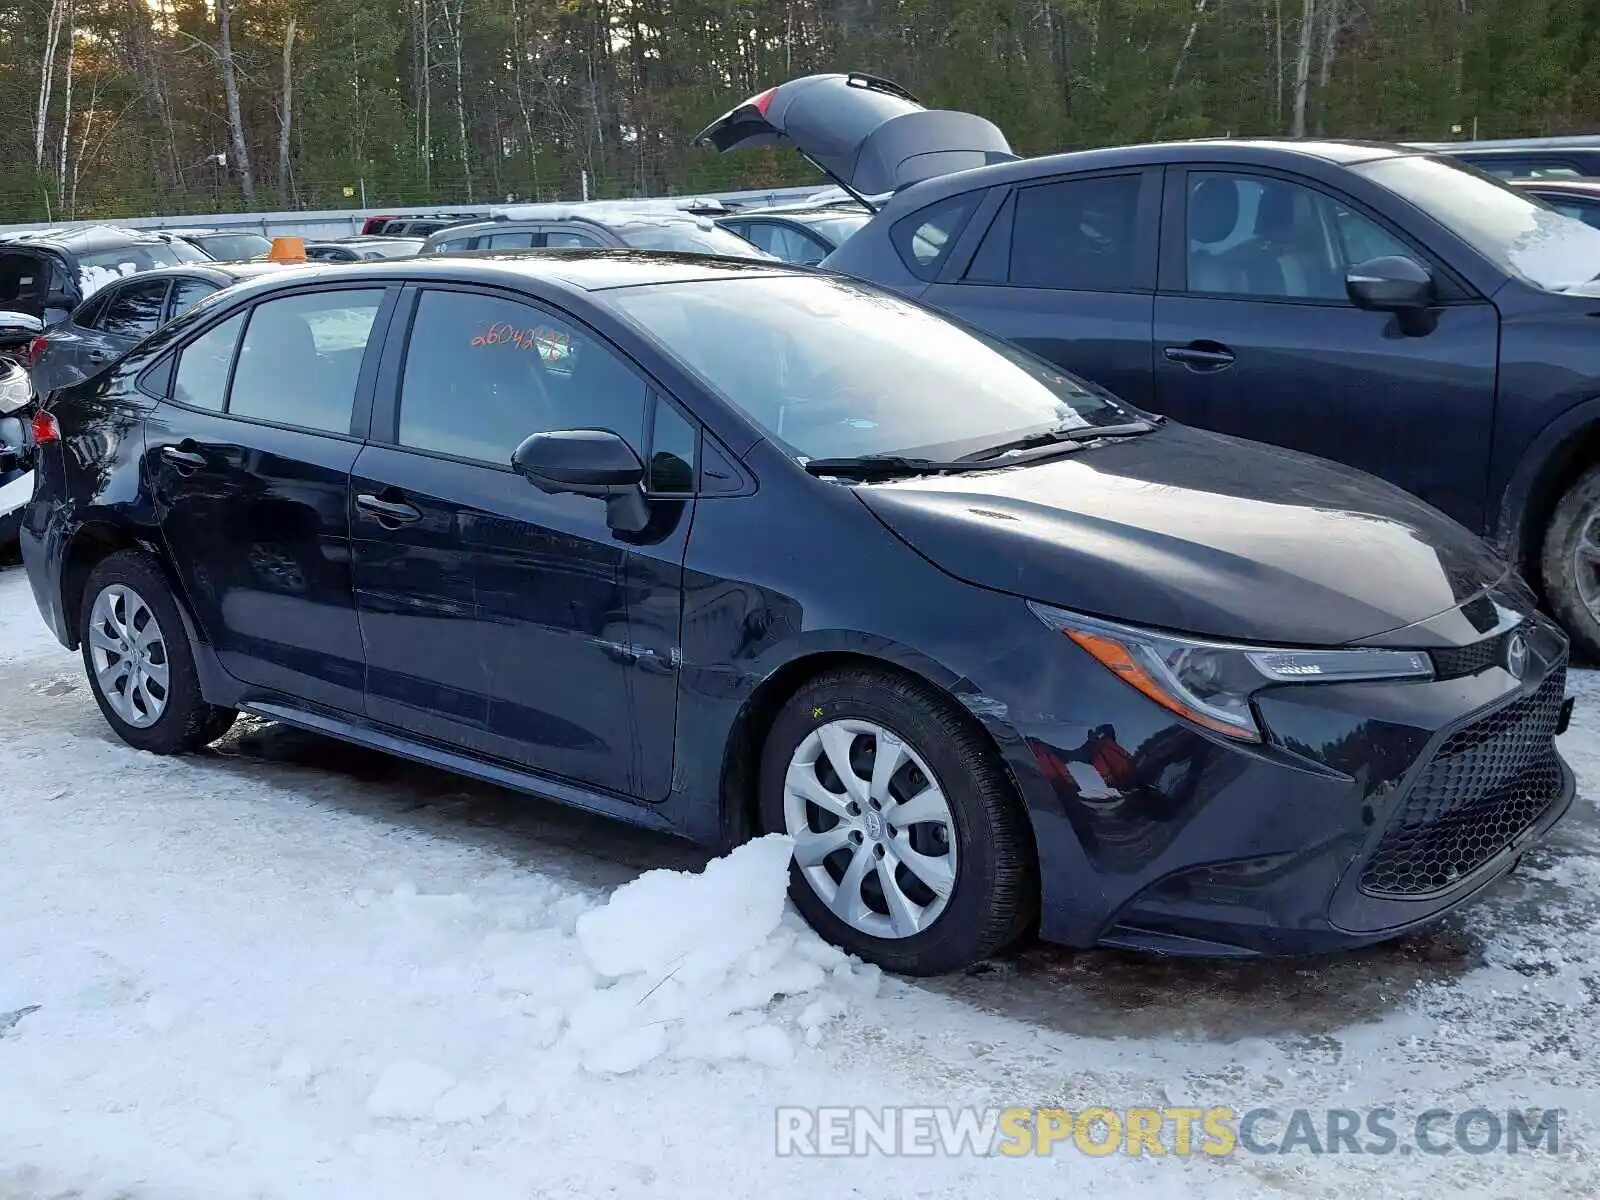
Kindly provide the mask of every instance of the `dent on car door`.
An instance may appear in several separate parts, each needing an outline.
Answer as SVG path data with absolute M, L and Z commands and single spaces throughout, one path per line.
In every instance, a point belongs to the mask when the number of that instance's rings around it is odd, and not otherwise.
M 378 413 L 373 442 L 361 454 L 354 473 L 357 599 L 369 660 L 369 713 L 385 722 L 460 744 L 525 768 L 626 796 L 660 799 L 670 783 L 681 560 L 688 529 L 687 500 L 662 504 L 642 534 L 612 528 L 604 498 L 545 492 L 511 470 L 511 454 L 529 435 L 569 428 L 609 428 L 644 453 L 648 393 L 644 380 L 612 347 L 566 316 L 496 291 L 424 289 L 417 293 L 403 365 L 392 371 L 392 411 Z M 640 633 L 639 622 L 661 632 L 654 641 Z
M 146 419 L 146 466 L 158 519 L 186 593 L 225 670 L 240 680 L 313 705 L 360 713 L 364 703 L 364 655 L 354 609 L 348 512 L 349 471 L 358 451 L 375 367 L 373 329 L 382 329 L 390 297 L 382 287 L 324 288 L 268 299 L 210 325 L 182 347 L 163 389 L 169 397 Z
M 1190 423 L 1335 459 L 1389 479 L 1476 529 L 1482 528 L 1498 351 L 1498 312 L 1473 294 L 1404 230 L 1351 198 L 1305 177 L 1220 167 L 1168 171 L 1159 295 L 1155 304 L 1155 409 Z M 1359 263 L 1390 255 L 1409 256 L 1432 273 L 1437 305 L 1411 318 L 1356 308 L 1347 295 L 1346 276 Z
M 1043 180 L 1015 188 L 997 208 L 988 205 L 974 220 L 989 220 L 980 238 L 962 237 L 971 252 L 965 261 L 951 261 L 922 298 L 1020 345 L 1136 405 L 1147 406 L 1151 398 L 1151 343 L 1162 172 L 1158 168 Z

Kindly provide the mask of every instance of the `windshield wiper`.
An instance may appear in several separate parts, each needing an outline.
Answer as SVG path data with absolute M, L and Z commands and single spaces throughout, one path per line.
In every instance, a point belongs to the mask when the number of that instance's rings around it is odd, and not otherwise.
M 810 459 L 804 464 L 805 470 L 812 475 L 862 479 L 887 478 L 928 474 L 944 474 L 981 470 L 985 464 L 966 461 L 947 462 L 892 454 L 872 454 L 860 456 Z
M 1153 431 L 1157 422 L 1142 421 L 1100 426 L 1067 426 L 1020 438 L 981 450 L 963 457 L 963 461 L 984 462 L 1001 454 L 1058 444 L 1078 444 L 1108 438 L 1139 435 Z

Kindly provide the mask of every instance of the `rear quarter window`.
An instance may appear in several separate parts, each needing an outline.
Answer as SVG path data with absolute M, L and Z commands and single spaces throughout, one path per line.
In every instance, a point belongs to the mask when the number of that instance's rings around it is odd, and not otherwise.
M 936 278 L 956 241 L 976 207 L 983 192 L 971 192 L 936 202 L 900 219 L 891 227 L 890 239 L 908 270 L 920 279 L 931 281 Z

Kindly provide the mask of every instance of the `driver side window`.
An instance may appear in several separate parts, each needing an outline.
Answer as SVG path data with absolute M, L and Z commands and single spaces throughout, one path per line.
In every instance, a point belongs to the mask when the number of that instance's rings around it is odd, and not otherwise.
M 1190 172 L 1188 179 L 1187 228 L 1187 291 L 1194 293 L 1347 305 L 1345 277 L 1351 267 L 1374 258 L 1393 255 L 1414 256 L 1407 246 L 1371 220 L 1319 191 L 1275 177 L 1216 172 Z
M 529 435 L 563 429 L 598 428 L 614 431 L 642 455 L 647 390 L 644 381 L 609 348 L 573 325 L 531 305 L 489 294 L 430 290 L 422 293 L 412 325 L 402 378 L 397 439 L 402 446 L 508 467 L 513 451 Z

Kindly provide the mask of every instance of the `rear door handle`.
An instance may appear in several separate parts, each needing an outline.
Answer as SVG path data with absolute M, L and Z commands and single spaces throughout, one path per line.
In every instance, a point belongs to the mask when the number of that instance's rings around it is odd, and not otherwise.
M 176 468 L 181 474 L 188 474 L 205 466 L 207 461 L 204 455 L 196 452 L 184 450 L 176 446 L 167 445 L 163 447 L 161 451 L 162 457 Z
M 103 363 L 110 357 L 108 353 L 102 350 L 95 349 L 87 352 L 86 357 L 88 361 L 96 363 Z
M 1164 355 L 1169 361 L 1180 363 L 1191 370 L 1201 372 L 1222 370 L 1235 363 L 1235 355 L 1227 347 L 1215 342 L 1197 342 L 1182 346 L 1170 346 L 1165 348 Z
M 413 523 L 421 519 L 422 511 L 407 503 L 384 500 L 372 494 L 359 494 L 356 499 L 357 508 L 372 516 L 383 526 L 390 529 Z

